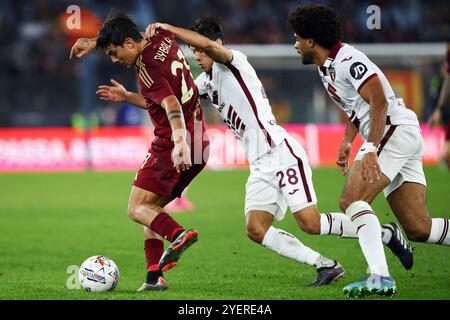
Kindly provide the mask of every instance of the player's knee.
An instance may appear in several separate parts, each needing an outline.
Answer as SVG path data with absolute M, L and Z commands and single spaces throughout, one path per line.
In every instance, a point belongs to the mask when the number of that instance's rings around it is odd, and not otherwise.
M 262 243 L 263 240 L 266 232 L 267 232 L 261 225 L 251 224 L 246 226 L 246 232 L 248 237 L 253 241 L 257 243 Z
M 128 216 L 132 221 L 139 222 L 142 220 L 143 215 L 145 215 L 146 210 L 146 206 L 141 204 L 129 204 L 128 209 Z
M 429 230 L 428 230 L 424 227 L 415 227 L 413 228 L 408 229 L 410 230 L 405 230 L 407 237 L 410 241 L 419 242 L 425 242 L 428 240 L 429 236 Z
M 128 216 L 131 220 L 136 222 L 136 221 L 140 220 L 138 218 L 140 214 L 139 213 L 139 206 L 130 204 L 128 206 L 127 213 L 128 211 Z

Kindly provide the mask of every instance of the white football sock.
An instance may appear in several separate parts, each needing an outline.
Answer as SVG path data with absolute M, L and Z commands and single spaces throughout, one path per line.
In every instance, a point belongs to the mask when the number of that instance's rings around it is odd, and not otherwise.
M 342 213 L 327 213 L 320 215 L 321 222 L 321 226 L 320 235 L 337 235 L 343 238 L 358 238 L 355 225 L 352 223 L 350 217 Z M 390 229 L 383 226 L 381 226 L 381 232 L 382 240 L 383 244 L 387 244 L 390 240 L 392 236 L 392 233 Z
M 347 208 L 346 213 L 351 219 L 356 228 L 359 240 L 360 246 L 368 264 L 371 274 L 378 274 L 382 276 L 389 276 L 388 268 L 385 256 L 384 249 L 381 237 L 381 227 L 377 217 L 368 203 L 364 201 L 355 201 Z
M 303 263 L 314 266 L 316 261 L 321 255 L 310 248 L 302 244 L 296 237 L 289 233 L 280 229 L 271 226 L 265 235 L 261 244 L 265 247 L 283 256 L 297 261 Z
M 356 228 L 349 217 L 342 213 L 328 213 L 320 215 L 321 223 L 320 235 L 337 235 L 341 237 L 348 237 L 357 238 L 358 236 L 356 233 Z
M 430 236 L 426 242 L 429 243 L 433 243 L 441 245 L 450 245 L 450 234 L 449 229 L 450 225 L 450 221 L 449 219 L 437 218 L 433 218 L 432 221 Z

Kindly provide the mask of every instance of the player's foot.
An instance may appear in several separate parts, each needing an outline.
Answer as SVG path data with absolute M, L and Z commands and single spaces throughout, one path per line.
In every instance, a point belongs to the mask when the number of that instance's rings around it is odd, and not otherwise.
M 333 261 L 334 265 L 326 267 L 323 267 L 317 268 L 317 274 L 315 279 L 312 283 L 305 285 L 308 286 L 319 286 L 326 285 L 334 281 L 336 281 L 344 277 L 345 273 L 345 271 L 342 267 L 337 261 Z
M 394 279 L 390 276 L 385 277 L 377 274 L 372 274 L 371 276 L 367 277 L 365 281 L 358 282 L 352 283 L 344 287 L 343 292 L 346 295 L 351 298 L 360 298 L 371 295 L 376 294 L 389 297 L 394 295 L 397 290 L 396 285 Z
M 166 271 L 175 266 L 180 257 L 182 253 L 194 243 L 198 240 L 198 235 L 196 230 L 192 229 L 189 229 L 182 232 L 171 244 L 166 250 L 163 254 L 159 262 L 159 270 Z
M 397 256 L 404 267 L 407 270 L 411 269 L 413 265 L 413 250 L 409 243 L 405 239 L 400 229 L 396 223 L 391 222 L 383 225 L 382 227 L 390 230 L 392 234 L 391 238 L 387 244 L 388 248 Z
M 168 289 L 168 287 L 167 283 L 163 277 L 161 275 L 155 283 L 146 283 L 148 282 L 143 283 L 141 287 L 138 290 L 137 288 L 137 292 L 150 291 L 163 291 Z

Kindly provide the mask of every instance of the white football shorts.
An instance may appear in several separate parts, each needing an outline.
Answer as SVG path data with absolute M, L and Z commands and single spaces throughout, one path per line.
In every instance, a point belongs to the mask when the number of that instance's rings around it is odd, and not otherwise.
M 266 211 L 274 215 L 274 220 L 283 220 L 288 206 L 293 213 L 317 203 L 316 196 L 312 181 L 312 174 L 306 153 L 300 144 L 293 137 L 288 137 L 280 144 L 267 153 L 250 164 L 250 175 L 246 184 L 245 214 L 253 210 Z
M 412 125 L 399 125 L 390 127 L 381 142 L 379 148 L 379 162 L 382 172 L 390 179 L 391 183 L 383 190 L 385 197 L 401 186 L 405 182 L 412 182 L 421 184 L 426 186 L 426 180 L 423 169 L 423 159 L 424 143 L 420 128 Z M 359 153 L 355 156 L 355 160 L 361 160 L 363 156 Z

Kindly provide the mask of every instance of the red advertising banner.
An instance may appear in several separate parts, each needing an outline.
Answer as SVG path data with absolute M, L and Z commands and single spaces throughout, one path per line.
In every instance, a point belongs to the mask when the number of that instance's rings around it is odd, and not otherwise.
M 102 127 L 87 134 L 71 128 L 36 128 L 0 129 L 0 172 L 23 171 L 80 171 L 89 167 L 98 170 L 137 170 L 145 157 L 150 144 L 154 136 L 151 128 L 137 127 Z M 291 136 L 298 140 L 307 152 L 311 166 L 335 166 L 335 157 L 345 129 L 344 125 L 313 124 L 303 125 L 288 124 L 283 126 Z M 245 158 L 245 154 L 239 142 L 225 125 L 208 125 L 208 135 L 211 142 L 208 165 L 209 169 L 228 169 L 246 167 L 248 163 Z M 431 130 L 424 125 L 422 129 L 425 143 L 424 162 L 428 164 L 436 164 L 444 146 L 444 133 L 442 129 Z M 351 156 L 353 159 L 362 141 L 358 136 L 353 145 Z

